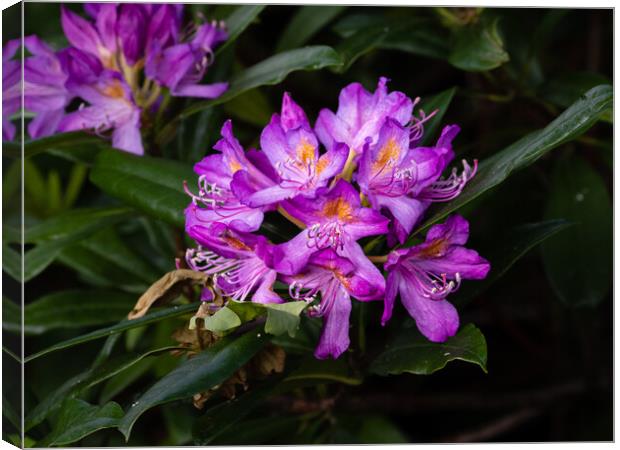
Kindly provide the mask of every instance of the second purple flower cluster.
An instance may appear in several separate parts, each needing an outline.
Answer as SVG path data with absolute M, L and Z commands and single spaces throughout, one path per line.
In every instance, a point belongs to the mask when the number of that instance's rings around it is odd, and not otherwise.
M 165 105 L 169 96 L 212 98 L 220 96 L 228 87 L 228 83 L 200 84 L 214 56 L 213 49 L 228 37 L 222 23 L 190 23 L 182 28 L 183 4 L 111 3 L 88 3 L 84 6 L 88 19 L 80 16 L 63 5 L 61 9 L 61 24 L 70 46 L 57 52 L 35 35 L 24 37 L 23 44 L 29 54 L 24 60 L 23 81 L 24 109 L 34 115 L 27 130 L 31 138 L 39 138 L 60 132 L 86 130 L 101 134 L 110 132 L 113 147 L 140 155 L 144 153 L 141 131 Z M 3 140 L 12 140 L 17 131 L 10 117 L 19 112 L 21 103 L 21 61 L 14 58 L 22 41 L 18 39 L 6 43 L 3 54 Z M 77 109 L 70 107 L 78 99 L 80 104 Z
M 203 158 L 194 168 L 199 177 L 197 189 L 185 188 L 192 201 L 185 211 L 187 232 L 200 246 L 187 251 L 186 261 L 191 268 L 213 275 L 216 288 L 233 301 L 280 303 L 290 300 L 303 300 L 309 303 L 308 314 L 323 317 L 323 331 L 315 353 L 316 358 L 339 357 L 349 346 L 349 320 L 352 297 L 359 301 L 384 301 L 383 325 L 390 319 L 397 294 L 423 335 L 433 342 L 442 342 L 455 334 L 459 326 L 458 311 L 445 299 L 466 279 L 483 279 L 490 269 L 489 263 L 476 252 L 465 247 L 469 231 L 468 221 L 457 214 L 430 228 L 423 243 L 407 248 L 401 247 L 432 202 L 448 201 L 458 196 L 467 182 L 475 175 L 477 163 L 470 165 L 463 161 L 463 170 L 442 178 L 442 174 L 454 157 L 452 142 L 460 128 L 455 125 L 445 126 L 435 146 L 421 146 L 425 123 L 430 116 L 414 116 L 414 109 L 419 99 L 412 100 L 402 92 L 388 92 L 386 78 L 381 78 L 375 91 L 370 93 L 358 83 L 353 83 L 341 90 L 337 113 L 323 108 L 313 128 L 303 110 L 285 93 L 280 113 L 274 115 L 260 135 L 260 149 L 245 150 L 233 134 L 232 123 L 227 120 L 222 129 L 222 137 L 214 147 L 219 153 Z M 287 243 L 273 243 L 259 233 L 266 214 L 276 212 L 300 227 L 299 233 Z M 364 237 L 386 235 L 390 252 L 386 255 L 368 256 L 358 241 Z M 273 289 L 276 281 L 287 284 L 290 290 L 285 298 Z M 212 295 L 206 290 L 202 300 L 208 301 Z

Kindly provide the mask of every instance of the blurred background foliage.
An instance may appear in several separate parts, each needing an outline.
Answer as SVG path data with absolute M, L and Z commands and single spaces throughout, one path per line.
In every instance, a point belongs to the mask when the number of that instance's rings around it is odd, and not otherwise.
M 609 108 L 585 134 L 574 133 L 560 147 L 463 206 L 459 211 L 471 221 L 471 245 L 491 261 L 494 270 L 489 281 L 465 287 L 452 298 L 461 311 L 463 324 L 475 323 L 487 340 L 474 328 L 465 328 L 485 350 L 465 357 L 487 369 L 456 361 L 430 376 L 424 376 L 417 352 L 398 370 L 375 359 L 386 345 L 412 344 L 418 338 L 402 308 L 386 329 L 379 326 L 381 304 L 356 305 L 352 335 L 353 354 L 323 365 L 307 357 L 318 333 L 317 322 L 303 318 L 297 338 L 278 337 L 275 342 L 287 351 L 284 373 L 249 380 L 247 393 L 238 388 L 238 400 L 230 403 L 217 393 L 195 408 L 191 395 L 150 409 L 134 425 L 128 445 L 267 444 L 612 440 L 612 223 L 611 190 L 613 175 L 612 116 Z M 301 71 L 270 73 L 266 83 L 240 85 L 240 95 L 179 120 L 173 118 L 190 103 L 176 102 L 165 127 L 147 136 L 152 155 L 178 161 L 143 165 L 169 184 L 179 183 L 174 204 L 185 205 L 180 183 L 192 176 L 189 166 L 209 152 L 225 119 L 232 116 L 237 136 L 246 147 L 257 146 L 260 130 L 279 107 L 283 91 L 289 91 L 313 121 L 321 107 L 336 108 L 339 90 L 355 80 L 372 89 L 381 75 L 391 79 L 389 88 L 436 101 L 445 123 L 458 123 L 462 129 L 455 146 L 458 158 L 486 160 L 530 132 L 543 128 L 592 88 L 612 80 L 612 10 L 308 6 L 268 6 L 251 12 L 249 26 L 221 52 L 207 78 L 226 79 L 278 53 L 313 44 L 334 48 Z M 151 190 L 128 154 L 102 154 L 98 143 L 69 141 L 27 146 L 23 180 L 26 236 L 25 355 L 31 355 L 123 320 L 141 292 L 173 266 L 189 242 L 183 236 L 181 211 L 115 190 L 105 182 L 126 170 L 140 189 Z M 180 311 L 161 310 L 165 318 L 30 360 L 25 367 L 26 445 L 123 446 L 124 438 L 116 429 L 126 412 L 183 359 L 168 350 L 180 344 L 170 336 L 185 325 L 193 310 L 180 303 Z M 19 286 L 20 163 L 3 144 L 3 321 L 5 374 L 19 373 L 10 352 L 19 353 Z M 25 3 L 25 35 L 35 33 L 59 49 L 67 44 L 61 32 L 58 3 Z M 17 443 L 18 391 L 5 383 L 3 394 L 5 438 Z M 186 14 L 227 19 L 238 6 L 187 5 Z M 4 41 L 19 36 L 19 7 L 3 11 Z M 282 224 L 277 239 L 295 231 Z M 449 361 L 431 361 L 433 371 Z

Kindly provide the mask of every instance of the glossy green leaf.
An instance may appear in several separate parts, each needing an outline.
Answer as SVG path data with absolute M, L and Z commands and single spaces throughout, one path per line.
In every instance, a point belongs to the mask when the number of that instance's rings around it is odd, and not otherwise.
M 127 439 L 135 422 L 144 412 L 153 407 L 165 403 L 186 398 L 209 389 L 231 377 L 237 370 L 251 359 L 265 344 L 268 340 L 264 334 L 251 331 L 239 337 L 224 338 L 194 357 L 182 363 L 171 372 L 157 382 L 149 389 L 134 403 L 120 422 L 119 429 Z
M 24 332 L 28 334 L 40 334 L 54 329 L 65 328 L 77 328 L 116 322 L 124 318 L 136 302 L 136 296 L 116 291 L 64 291 L 50 294 L 36 300 L 26 305 L 24 313 Z
M 470 25 L 460 28 L 456 31 L 455 38 L 456 42 L 449 55 L 448 60 L 451 64 L 460 69 L 468 71 L 487 71 L 498 67 L 509 60 L 509 55 L 505 50 L 497 29 L 497 20 L 489 22 L 480 22 L 474 25 Z
M 557 295 L 568 306 L 596 306 L 606 297 L 612 285 L 613 249 L 613 217 L 610 197 L 604 182 L 598 173 L 590 167 L 587 161 L 577 156 L 560 160 L 554 170 L 552 177 L 552 185 L 545 210 L 545 218 L 565 218 L 576 224 L 564 232 L 546 241 L 543 245 L 543 261 L 552 286 Z
M 94 231 L 106 226 L 113 224 L 131 215 L 131 210 L 127 208 L 120 208 L 116 207 L 110 208 L 107 207 L 103 208 L 83 208 L 70 210 L 54 216 L 48 219 L 30 227 L 25 230 L 25 242 L 35 242 L 64 239 L 74 243 L 79 238 L 91 235 Z
M 108 403 L 102 406 L 91 405 L 83 400 L 73 398 L 65 400 L 60 410 L 58 420 L 52 432 L 45 438 L 41 441 L 37 442 L 37 446 L 62 446 L 79 440 L 90 434 L 102 429 L 114 427 L 118 424 L 119 420 L 123 415 L 123 410 L 117 403 L 113 402 Z
M 387 27 L 379 26 L 360 30 L 340 43 L 335 49 L 342 58 L 343 64 L 334 67 L 334 71 L 341 73 L 346 72 L 358 58 L 378 47 L 388 34 L 389 30 Z
M 409 373 L 423 375 L 429 375 L 443 368 L 451 361 L 460 360 L 479 365 L 486 373 L 487 353 L 487 347 L 485 338 L 478 328 L 472 324 L 464 325 L 457 334 L 443 343 L 433 343 L 421 335 L 413 323 L 409 322 L 410 327 L 402 329 L 393 342 L 387 345 L 386 349 L 375 358 L 369 369 L 372 374 L 383 375 Z
M 59 256 L 59 261 L 77 272 L 91 284 L 108 288 L 116 288 L 139 294 L 143 292 L 156 280 L 160 277 L 161 272 L 121 240 L 114 230 L 109 229 L 101 231 L 90 238 L 81 241 L 75 245 L 65 247 Z
M 484 280 L 468 281 L 464 283 L 451 301 L 459 306 L 465 304 L 483 292 L 505 274 L 512 266 L 532 249 L 554 235 L 569 227 L 573 224 L 565 220 L 548 220 L 540 222 L 522 225 L 502 234 L 492 243 L 488 243 L 478 248 L 479 253 L 491 263 L 491 270 Z
M 347 6 L 320 6 L 309 5 L 305 6 L 301 6 L 290 20 L 280 36 L 275 52 L 279 52 L 299 47 L 305 44 L 324 27 L 329 23 L 344 10 Z
M 180 316 L 196 310 L 197 308 L 196 304 L 188 304 L 177 306 L 153 311 L 140 318 L 132 320 L 124 320 L 115 325 L 104 328 L 73 338 L 57 343 L 45 349 L 25 358 L 26 363 L 40 357 L 59 350 L 64 349 L 87 342 L 135 328 L 157 322 L 162 320 Z
M 174 121 L 180 121 L 203 110 L 226 102 L 243 93 L 260 86 L 277 84 L 284 80 L 291 72 L 303 70 L 318 70 L 325 67 L 342 65 L 341 57 L 329 46 L 309 46 L 276 54 L 237 74 L 231 79 L 229 89 L 221 96 L 216 99 L 195 103 L 184 110 Z M 176 125 L 173 120 L 158 135 L 158 142 L 166 142 L 174 133 L 174 129 Z
M 478 173 L 466 186 L 461 194 L 456 199 L 437 208 L 432 216 L 418 229 L 416 233 L 430 226 L 479 196 L 490 189 L 500 184 L 514 171 L 526 167 L 534 162 L 546 153 L 562 144 L 575 138 L 590 128 L 607 109 L 613 104 L 613 91 L 611 86 L 604 85 L 592 89 L 543 129 L 529 134 L 513 144 L 480 163 Z
M 436 138 L 444 116 L 456 92 L 457 88 L 453 87 L 435 95 L 423 98 L 417 111 L 423 111 L 427 116 L 436 111 L 434 115 L 424 123 L 424 135 L 419 145 L 422 146 L 432 145 L 432 144 Z
M 142 156 L 138 157 L 127 153 L 111 150 L 105 150 L 99 154 L 90 175 L 91 181 L 108 194 L 118 198 L 127 204 L 147 214 L 165 221 L 173 225 L 180 226 L 184 225 L 184 218 L 183 211 L 189 202 L 189 197 L 183 192 L 183 182 L 186 180 L 190 189 L 196 186 L 197 177 L 193 172 L 191 166 L 167 159 Z
M 95 147 L 106 144 L 101 139 L 93 135 L 80 131 L 75 132 L 61 133 L 35 140 L 29 141 L 24 143 L 24 156 L 28 158 L 37 154 L 53 149 L 78 147 L 91 149 L 91 151 L 95 151 Z M 2 142 L 3 156 L 14 157 L 21 157 L 21 143 L 14 142 Z
M 267 5 L 242 5 L 237 7 L 236 7 L 232 14 L 229 15 L 225 20 L 225 22 L 228 34 L 228 38 L 216 51 L 216 56 L 220 54 L 230 45 L 235 42 L 238 37 L 258 16 Z

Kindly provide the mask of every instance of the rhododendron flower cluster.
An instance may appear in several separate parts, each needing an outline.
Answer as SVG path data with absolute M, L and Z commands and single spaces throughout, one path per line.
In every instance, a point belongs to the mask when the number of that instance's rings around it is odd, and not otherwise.
M 228 37 L 222 23 L 192 23 L 182 27 L 183 4 L 111 3 L 93 3 L 85 5 L 89 20 L 61 5 L 61 24 L 70 46 L 57 52 L 33 34 L 24 38 L 24 45 L 29 55 L 24 60 L 23 88 L 24 92 L 24 109 L 36 116 L 28 125 L 28 133 L 31 138 L 39 138 L 59 132 L 86 130 L 100 134 L 111 132 L 112 146 L 136 154 L 144 154 L 141 128 L 152 123 L 160 109 L 165 108 L 169 96 L 212 98 L 220 96 L 227 88 L 227 83 L 200 84 L 213 58 L 213 49 Z M 3 140 L 13 140 L 16 130 L 9 117 L 19 111 L 21 102 L 21 63 L 13 58 L 20 46 L 20 39 L 5 44 L 3 60 Z
M 260 135 L 260 148 L 246 151 L 234 136 L 231 122 L 227 120 L 222 129 L 222 137 L 213 148 L 219 153 L 204 157 L 194 168 L 199 177 L 197 187 L 185 186 L 191 201 L 185 212 L 187 234 L 200 245 L 187 251 L 186 261 L 190 268 L 213 275 L 215 288 L 230 301 L 279 303 L 292 300 L 308 302 L 307 314 L 323 317 L 323 332 L 315 354 L 316 358 L 339 357 L 349 346 L 349 320 L 353 301 L 384 301 L 383 325 L 390 320 L 397 293 L 422 334 L 432 341 L 441 342 L 454 335 L 459 327 L 458 312 L 446 299 L 466 279 L 483 279 L 490 269 L 489 263 L 474 251 L 465 247 L 468 236 L 468 222 L 457 214 L 429 229 L 424 242 L 408 248 L 402 246 L 431 203 L 448 201 L 459 195 L 465 185 L 476 174 L 477 162 L 464 162 L 460 173 L 455 169 L 446 177 L 441 177 L 454 158 L 452 142 L 460 130 L 456 125 L 446 126 L 434 146 L 421 146 L 425 123 L 431 115 L 413 115 L 417 101 L 400 92 L 388 92 L 386 78 L 381 78 L 375 91 L 369 92 L 356 82 L 341 90 L 337 112 L 322 109 L 313 128 L 304 111 L 288 94 L 284 95 L 280 114 L 274 114 Z M 279 213 L 301 229 L 289 242 L 271 242 L 259 232 L 268 212 Z M 389 252 L 385 255 L 369 255 L 360 244 L 361 239 L 385 234 Z M 276 280 L 289 285 L 288 292 L 277 293 L 273 288 Z M 213 296 L 207 291 L 202 298 L 208 302 Z

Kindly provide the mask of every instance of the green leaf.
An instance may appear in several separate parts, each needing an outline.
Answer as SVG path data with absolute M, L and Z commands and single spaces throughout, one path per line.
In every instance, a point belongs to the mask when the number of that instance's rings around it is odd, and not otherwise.
M 520 259 L 532 249 L 557 233 L 573 225 L 568 221 L 554 219 L 536 223 L 527 224 L 516 227 L 485 246 L 478 249 L 480 254 L 486 258 L 491 264 L 491 270 L 486 278 L 480 281 L 469 281 L 463 284 L 454 298 L 453 303 L 462 306 L 483 292 L 505 274 Z
M 91 284 L 98 286 L 110 288 L 117 288 L 136 293 L 142 293 L 161 275 L 160 271 L 150 264 L 148 260 L 137 254 L 124 242 L 120 238 L 112 228 L 100 232 L 88 239 L 82 240 L 75 245 L 64 248 L 59 256 L 60 262 L 76 271 Z
M 177 226 L 184 226 L 184 209 L 189 202 L 189 197 L 183 192 L 183 182 L 186 181 L 191 188 L 195 186 L 197 177 L 192 170 L 191 166 L 167 159 L 143 156 L 139 157 L 123 152 L 111 150 L 104 150 L 98 156 L 90 175 L 91 181 L 105 192 L 117 198 L 143 212 Z
M 551 190 L 548 196 L 545 211 L 545 218 L 563 218 L 573 221 L 575 225 L 563 233 L 548 240 L 543 245 L 543 260 L 551 285 L 558 296 L 568 306 L 597 306 L 608 294 L 612 285 L 613 251 L 613 218 L 611 201 L 605 184 L 597 172 L 592 169 L 586 160 L 578 157 L 560 159 L 553 172 Z
M 278 304 L 264 304 L 264 306 L 267 310 L 267 320 L 265 324 L 265 332 L 270 334 L 277 335 L 288 333 L 289 336 L 294 337 L 299 326 L 300 320 L 300 315 L 304 309 L 308 306 L 308 303 L 304 301 L 297 301 Z
M 28 229 L 24 233 L 26 242 L 39 242 L 37 246 L 25 253 L 24 281 L 28 281 L 40 273 L 57 258 L 64 247 L 80 241 L 97 230 L 111 225 L 129 216 L 130 210 L 122 208 L 89 208 L 69 211 L 57 215 Z
M 70 210 L 56 215 L 48 219 L 30 227 L 25 230 L 25 242 L 38 242 L 52 240 L 63 240 L 74 243 L 77 239 L 89 236 L 95 231 L 104 227 L 115 223 L 130 216 L 132 212 L 129 208 L 109 207 L 102 208 L 83 208 Z
M 227 307 L 235 313 L 242 323 L 248 322 L 261 315 L 267 315 L 265 326 L 265 332 L 274 335 L 279 335 L 287 333 L 292 337 L 294 337 L 299 326 L 300 319 L 300 315 L 307 305 L 305 301 L 289 302 L 280 304 L 241 302 L 232 301 L 228 303 Z
M 241 33 L 254 21 L 266 6 L 267 5 L 243 5 L 235 8 L 232 14 L 225 19 L 228 34 L 228 38 L 216 51 L 216 56 L 222 53 L 224 49 L 225 49 L 236 40 Z
M 140 397 L 127 412 L 119 424 L 119 429 L 128 439 L 134 423 L 144 412 L 153 407 L 161 404 L 190 397 L 195 394 L 210 389 L 231 377 L 238 369 L 249 361 L 265 344 L 269 339 L 263 334 L 252 331 L 238 337 L 224 338 L 194 357 L 182 363 L 171 372 L 157 382 Z
M 315 6 L 310 5 L 306 6 L 301 6 L 290 20 L 288 24 L 280 36 L 275 52 L 279 52 L 299 47 L 305 44 L 324 27 L 329 23 L 347 7 L 345 6 Z
M 343 64 L 334 67 L 334 70 L 339 73 L 345 73 L 358 58 L 378 47 L 388 34 L 389 28 L 383 26 L 379 26 L 360 30 L 340 43 L 335 49 L 340 54 Z
M 434 116 L 424 123 L 424 135 L 419 145 L 424 146 L 431 145 L 436 136 L 445 114 L 458 88 L 454 87 L 432 96 L 422 99 L 418 111 L 422 110 L 427 115 L 429 115 L 435 111 L 437 111 Z
M 109 428 L 117 426 L 119 420 L 123 415 L 123 410 L 117 403 L 113 402 L 108 403 L 102 406 L 94 406 L 82 400 L 73 398 L 65 400 L 60 410 L 58 420 L 54 428 L 50 434 L 40 442 L 37 442 L 37 446 L 62 446 L 79 440 L 90 434 L 102 429 Z
M 132 320 L 124 320 L 115 325 L 104 328 L 73 338 L 58 343 L 25 358 L 24 362 L 29 362 L 35 359 L 53 352 L 111 335 L 160 321 L 166 319 L 177 317 L 196 310 L 196 304 L 185 304 L 187 305 L 174 306 L 170 308 L 162 309 L 151 312 L 140 318 Z
M 435 212 L 415 233 L 425 229 L 502 182 L 514 171 L 526 167 L 551 150 L 583 133 L 593 125 L 604 111 L 612 105 L 613 99 L 613 90 L 611 86 L 604 85 L 592 89 L 543 129 L 529 134 L 481 163 L 477 174 L 466 186 L 461 194 L 454 200 L 439 207 Z
M 410 321 L 410 327 L 402 329 L 395 339 L 372 363 L 369 369 L 371 373 L 384 376 L 391 374 L 411 373 L 421 375 L 429 375 L 445 367 L 449 361 L 460 360 L 477 364 L 486 372 L 487 352 L 486 340 L 478 328 L 471 324 L 462 327 L 459 332 L 444 343 L 434 343 L 427 340 Z
M 497 19 L 489 22 L 482 22 L 457 29 L 455 36 L 456 42 L 448 57 L 448 61 L 457 68 L 468 71 L 487 71 L 498 67 L 509 60 L 509 55 L 504 49 L 502 40 L 497 31 Z
M 25 429 L 26 431 L 39 424 L 58 408 L 64 399 L 74 397 L 84 392 L 88 389 L 119 374 L 129 370 L 145 360 L 149 357 L 165 353 L 178 348 L 178 347 L 169 346 L 152 350 L 139 354 L 128 353 L 95 365 L 83 372 L 71 378 L 50 394 L 33 409 L 28 414 L 25 419 Z
M 24 313 L 24 332 L 28 334 L 40 334 L 52 330 L 62 328 L 78 328 L 88 326 L 99 325 L 118 321 L 125 317 L 135 303 L 135 296 L 121 292 L 107 291 L 65 291 L 52 293 L 26 305 Z
M 105 144 L 100 138 L 80 131 L 75 132 L 61 133 L 24 143 L 24 150 L 23 154 L 27 158 L 52 149 L 77 147 L 88 148 L 95 152 L 94 147 Z M 3 152 L 3 156 L 14 157 L 22 157 L 21 144 L 16 142 L 2 142 Z
M 237 327 L 242 324 L 240 318 L 231 309 L 224 307 L 211 316 L 204 319 L 204 328 L 213 332 L 219 333 L 227 331 Z
M 39 244 L 34 248 L 24 253 L 24 276 L 23 281 L 26 282 L 30 280 L 39 274 L 54 261 L 59 254 L 62 248 L 66 245 L 65 241 L 56 240 L 58 241 L 50 241 Z
M 165 143 L 174 133 L 175 123 L 203 110 L 226 102 L 243 93 L 260 86 L 277 84 L 284 80 L 291 72 L 303 70 L 318 70 L 325 67 L 342 65 L 341 57 L 329 46 L 310 46 L 276 54 L 237 74 L 231 79 L 229 89 L 221 96 L 212 100 L 195 103 L 187 108 L 172 122 L 167 125 L 159 134 L 157 140 L 161 143 Z

